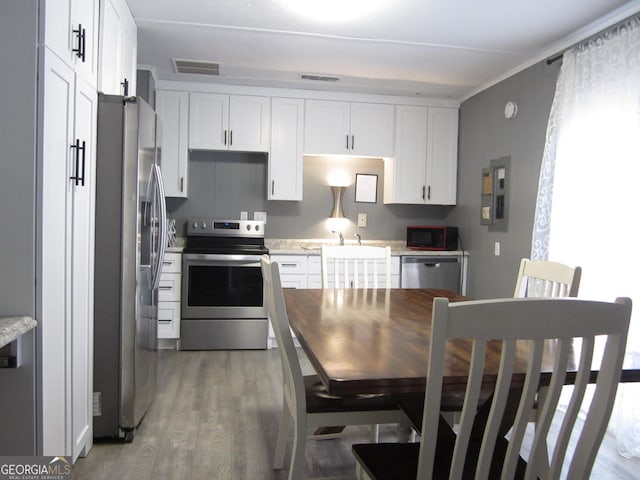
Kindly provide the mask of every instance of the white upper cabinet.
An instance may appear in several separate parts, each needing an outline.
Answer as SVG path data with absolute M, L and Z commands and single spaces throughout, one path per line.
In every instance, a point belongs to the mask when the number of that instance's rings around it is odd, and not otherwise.
M 99 10 L 99 0 L 48 0 L 41 3 L 44 10 L 44 43 L 54 52 L 90 85 L 95 88 L 97 80 L 98 26 Z
M 188 117 L 189 101 L 187 92 L 157 90 L 156 95 L 156 110 L 161 123 L 160 160 L 166 196 L 186 198 L 188 193 L 187 189 L 188 169 L 188 149 L 187 145 L 188 135 Z
M 261 96 L 227 95 L 191 92 L 189 102 L 189 149 L 246 151 L 269 152 L 270 113 L 270 98 Z
M 352 103 L 350 105 L 351 109 L 350 122 L 351 144 L 350 142 L 351 154 L 363 156 L 388 157 L 393 155 L 394 151 L 394 105 L 365 103 Z
M 305 105 L 304 148 L 304 153 L 311 154 L 340 154 L 344 155 L 349 153 L 348 137 L 349 133 L 349 102 L 306 100 Z
M 445 205 L 456 205 L 457 181 L 458 124 L 458 109 L 429 107 L 428 113 L 427 158 L 427 196 L 426 203 Z
M 100 18 L 99 80 L 97 89 L 106 94 L 135 96 L 136 91 L 137 39 L 137 28 L 127 4 L 125 0 L 101 0 Z
M 385 158 L 384 163 L 384 203 L 395 203 L 418 204 L 425 203 L 422 195 L 425 188 L 427 148 L 427 107 L 417 106 L 397 106 L 396 111 L 396 129 L 395 154 L 393 158 Z
M 303 197 L 303 133 L 304 101 L 300 99 L 278 98 L 272 98 L 271 109 L 271 133 L 270 152 L 268 162 L 268 177 L 267 194 L 268 200 L 289 200 L 300 201 Z
M 393 155 L 394 147 L 394 105 L 384 104 L 314 100 L 307 100 L 305 108 L 305 129 L 304 152 L 308 154 L 333 154 L 384 157 Z
M 458 109 L 448 108 L 413 106 L 396 106 L 396 141 L 394 158 L 386 158 L 384 168 L 384 203 L 417 204 L 452 205 L 456 204 Z

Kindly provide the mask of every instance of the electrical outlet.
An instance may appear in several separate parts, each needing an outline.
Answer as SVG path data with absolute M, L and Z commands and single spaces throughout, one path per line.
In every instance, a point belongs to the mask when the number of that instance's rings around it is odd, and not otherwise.
M 359 213 L 358 216 L 357 226 L 360 227 L 366 227 L 367 225 L 367 214 L 365 213 Z
M 266 212 L 254 211 L 254 220 L 261 220 L 265 222 L 265 226 L 267 222 L 267 214 Z
M 500 256 L 500 252 L 501 248 L 500 242 L 496 241 L 494 245 L 494 255 L 496 256 Z

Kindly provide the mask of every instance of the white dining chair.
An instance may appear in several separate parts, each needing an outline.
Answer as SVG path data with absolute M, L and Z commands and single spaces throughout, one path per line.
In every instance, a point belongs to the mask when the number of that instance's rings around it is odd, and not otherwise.
M 514 295 L 515 298 L 546 297 L 577 297 L 581 278 L 581 267 L 572 267 L 558 262 L 546 261 L 533 261 L 524 257 L 521 261 L 517 277 Z
M 379 279 L 382 275 L 379 266 L 382 262 L 384 270 L 384 288 L 391 288 L 391 252 L 390 247 L 354 246 L 321 246 L 321 271 L 323 288 L 381 288 Z
M 577 297 L 581 278 L 581 267 L 571 267 L 561 263 L 549 261 L 535 261 L 522 257 L 517 277 L 514 298 L 538 298 Z M 445 392 L 442 401 L 442 409 L 449 414 L 448 418 L 455 423 L 459 418 L 459 412 L 462 408 L 462 400 L 460 392 Z M 531 420 L 535 421 L 538 414 L 536 400 L 531 413 Z M 546 393 L 546 388 L 542 387 L 539 393 L 541 401 Z M 400 398 L 400 402 L 408 403 L 415 400 L 407 400 Z M 482 392 L 481 397 L 489 396 L 487 392 Z
M 424 407 L 421 429 L 424 434 L 419 444 L 364 444 L 351 447 L 357 459 L 357 479 L 394 480 L 460 479 L 464 478 L 493 479 L 532 478 L 555 479 L 562 478 L 587 479 L 608 424 L 622 368 L 631 311 L 631 299 L 619 298 L 613 303 L 589 301 L 570 298 L 560 299 L 537 298 L 488 300 L 453 303 L 444 298 L 436 298 L 433 307 Z M 440 416 L 440 406 L 447 354 L 447 341 L 465 339 L 473 343 L 461 421 L 455 432 Z M 501 357 L 496 378 L 496 384 L 484 428 L 477 423 L 477 405 L 485 372 L 485 352 L 495 346 L 494 340 L 501 341 Z M 549 384 L 549 391 L 542 406 L 541 418 L 526 460 L 520 454 L 530 412 L 540 381 Z M 549 433 L 562 387 L 573 359 L 576 366 L 575 387 L 557 435 Z M 517 342 L 527 342 L 529 346 L 526 375 L 516 402 L 510 402 L 513 368 Z M 581 429 L 576 429 L 576 422 L 594 362 L 600 366 L 593 394 Z M 552 354 L 553 374 L 541 376 L 543 356 Z M 547 442 L 552 448 L 551 463 L 546 458 Z M 574 430 L 575 449 L 567 448 Z M 508 425 L 501 425 L 504 416 L 509 416 Z M 605 337 L 603 343 L 596 342 L 596 337 Z
M 285 449 L 291 423 L 293 423 L 293 445 L 289 470 L 289 480 L 298 480 L 303 473 L 305 445 L 307 437 L 307 430 L 323 426 L 362 425 L 398 423 L 408 425 L 408 420 L 391 397 L 386 395 L 378 396 L 364 396 L 338 397 L 329 395 L 317 375 L 303 376 L 291 333 L 281 284 L 278 264 L 265 255 L 261 260 L 262 273 L 266 291 L 267 310 L 275 333 L 283 370 L 283 405 L 275 450 L 274 469 L 283 469 Z M 374 431 L 373 441 L 377 441 L 377 432 Z

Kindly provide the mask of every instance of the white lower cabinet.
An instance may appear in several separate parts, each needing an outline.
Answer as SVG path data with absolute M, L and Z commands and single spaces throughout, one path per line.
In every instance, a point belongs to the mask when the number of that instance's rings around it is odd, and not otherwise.
M 181 253 L 170 253 L 165 254 L 159 287 L 158 300 L 158 339 L 179 339 L 180 335 L 181 293 Z

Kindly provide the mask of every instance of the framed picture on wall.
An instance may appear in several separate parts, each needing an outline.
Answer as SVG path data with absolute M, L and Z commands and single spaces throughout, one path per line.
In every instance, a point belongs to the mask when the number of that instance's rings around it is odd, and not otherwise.
M 360 203 L 377 203 L 377 184 L 378 176 L 375 174 L 364 174 L 356 173 L 355 192 L 355 202 Z

